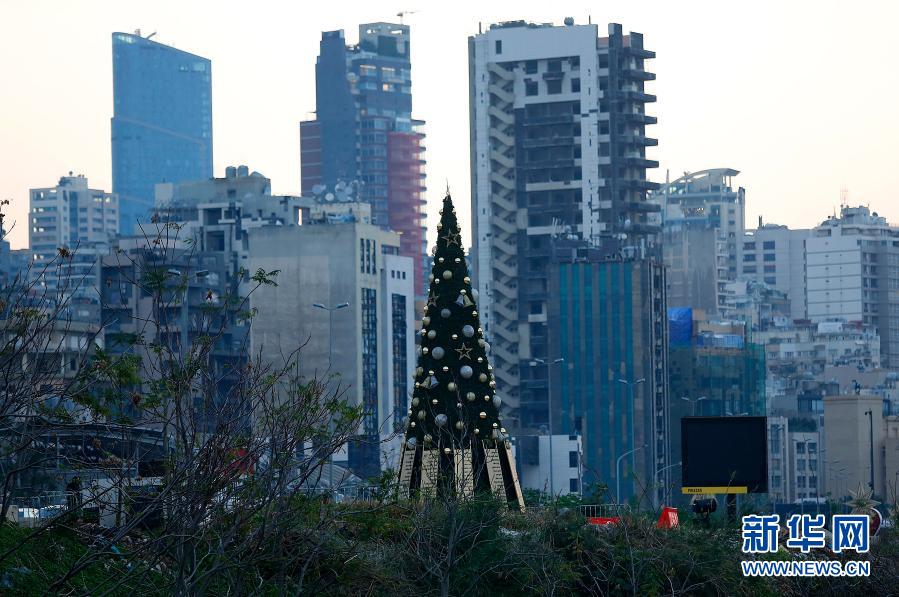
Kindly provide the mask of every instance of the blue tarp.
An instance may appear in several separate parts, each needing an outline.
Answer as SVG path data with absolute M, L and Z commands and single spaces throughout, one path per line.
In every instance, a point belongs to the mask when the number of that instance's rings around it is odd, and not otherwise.
M 669 331 L 669 346 L 690 346 L 693 331 L 693 313 L 691 307 L 677 307 L 668 309 Z

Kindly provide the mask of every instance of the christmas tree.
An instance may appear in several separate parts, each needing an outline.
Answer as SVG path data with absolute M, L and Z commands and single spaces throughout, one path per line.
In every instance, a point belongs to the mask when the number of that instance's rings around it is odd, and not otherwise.
M 493 492 L 504 497 L 512 507 L 523 508 L 523 500 L 513 461 L 510 442 L 499 413 L 501 399 L 495 392 L 496 383 L 488 359 L 489 346 L 485 340 L 477 309 L 477 291 L 472 288 L 458 224 L 451 198 L 448 193 L 444 200 L 431 274 L 428 300 L 422 320 L 421 343 L 400 469 L 400 487 L 404 497 L 439 495 L 469 496 L 477 492 Z

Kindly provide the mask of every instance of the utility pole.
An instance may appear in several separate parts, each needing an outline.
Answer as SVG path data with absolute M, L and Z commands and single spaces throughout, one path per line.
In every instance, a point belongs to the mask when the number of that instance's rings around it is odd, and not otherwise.
M 564 362 L 564 358 L 558 358 L 552 361 L 548 361 L 543 359 L 535 358 L 530 363 L 531 366 L 536 366 L 537 364 L 544 365 L 547 371 L 547 391 L 548 397 L 547 401 L 549 434 L 549 453 L 550 487 L 550 495 L 555 496 L 554 484 L 553 459 L 553 439 L 552 402 L 552 365 L 560 364 Z
M 345 308 L 349 306 L 349 302 L 345 302 L 329 307 L 321 303 L 313 303 L 313 307 L 327 311 L 329 319 L 329 334 L 328 357 L 328 370 L 330 371 L 332 364 L 333 327 L 333 313 L 338 310 Z M 328 459 L 329 463 L 329 489 L 332 493 L 332 499 L 334 494 L 333 481 L 333 450 Z
M 619 383 L 626 385 L 629 391 L 630 420 L 631 442 L 632 449 L 636 445 L 635 426 L 635 419 L 636 415 L 635 410 L 635 386 L 636 386 L 645 382 L 645 378 L 641 378 L 636 380 L 632 380 L 618 379 Z M 636 470 L 635 461 L 632 464 L 632 469 Z
M 330 307 L 328 307 L 321 303 L 313 303 L 313 307 L 327 311 L 329 318 L 329 336 L 328 359 L 328 367 L 330 371 L 332 363 L 333 328 L 333 312 L 350 306 L 348 302 L 344 302 Z
M 869 418 L 869 433 L 870 455 L 870 477 L 869 486 L 873 493 L 874 489 L 874 453 L 873 430 L 873 411 L 870 409 L 864 412 Z

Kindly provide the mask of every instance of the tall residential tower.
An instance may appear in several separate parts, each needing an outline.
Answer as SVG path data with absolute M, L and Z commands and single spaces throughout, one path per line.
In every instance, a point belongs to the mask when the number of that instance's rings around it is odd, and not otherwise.
M 136 222 L 147 219 L 154 202 L 154 187 L 157 183 L 207 179 L 212 176 L 213 157 L 212 150 L 211 62 L 207 59 L 151 40 L 137 34 L 116 33 L 112 35 L 114 111 L 111 123 L 112 139 L 112 190 L 120 197 L 120 228 L 123 235 L 131 234 L 136 228 Z
M 412 118 L 410 31 L 407 25 L 384 23 L 360 24 L 358 45 L 347 45 L 342 30 L 323 32 L 316 67 L 316 119 L 301 122 L 301 182 L 303 194 L 320 196 L 325 199 L 343 196 L 350 187 L 355 190 L 357 198 L 372 205 L 372 221 L 380 227 L 400 233 L 400 254 L 413 258 L 415 265 L 415 288 L 418 296 L 424 296 L 427 288 L 423 278 L 426 251 L 424 222 L 424 154 L 422 122 Z
M 645 92 L 644 83 L 656 77 L 645 69 L 645 61 L 656 55 L 644 47 L 641 33 L 623 34 L 621 25 L 609 24 L 607 37 L 600 37 L 597 25 L 576 25 L 568 18 L 565 27 L 516 21 L 497 24 L 469 39 L 470 115 L 474 275 L 481 297 L 482 321 L 491 345 L 496 378 L 509 408 L 519 411 L 521 428 L 547 424 L 547 394 L 544 368 L 529 366 L 532 359 L 555 359 L 548 335 L 554 332 L 547 324 L 551 291 L 547 284 L 554 246 L 561 240 L 579 239 L 606 254 L 626 249 L 629 258 L 650 255 L 657 226 L 648 215 L 660 208 L 647 200 L 647 192 L 659 186 L 646 180 L 646 170 L 659 164 L 646 158 L 646 149 L 658 143 L 646 135 L 646 126 L 657 121 L 644 110 L 656 97 Z

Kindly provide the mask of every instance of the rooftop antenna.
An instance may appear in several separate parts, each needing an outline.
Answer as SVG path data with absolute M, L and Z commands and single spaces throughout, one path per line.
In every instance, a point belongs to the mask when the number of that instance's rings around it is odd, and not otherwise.
M 842 185 L 840 191 L 840 202 L 841 206 L 848 206 L 848 200 L 849 192 L 848 188 L 844 185 Z
M 155 30 L 154 32 L 148 35 L 148 36 L 144 39 L 149 40 L 157 34 L 157 33 Z
M 410 11 L 406 10 L 408 11 L 401 11 L 396 14 L 396 15 L 400 20 L 400 24 L 404 24 L 403 20 L 406 15 L 411 15 L 416 13 L 419 11 Z

